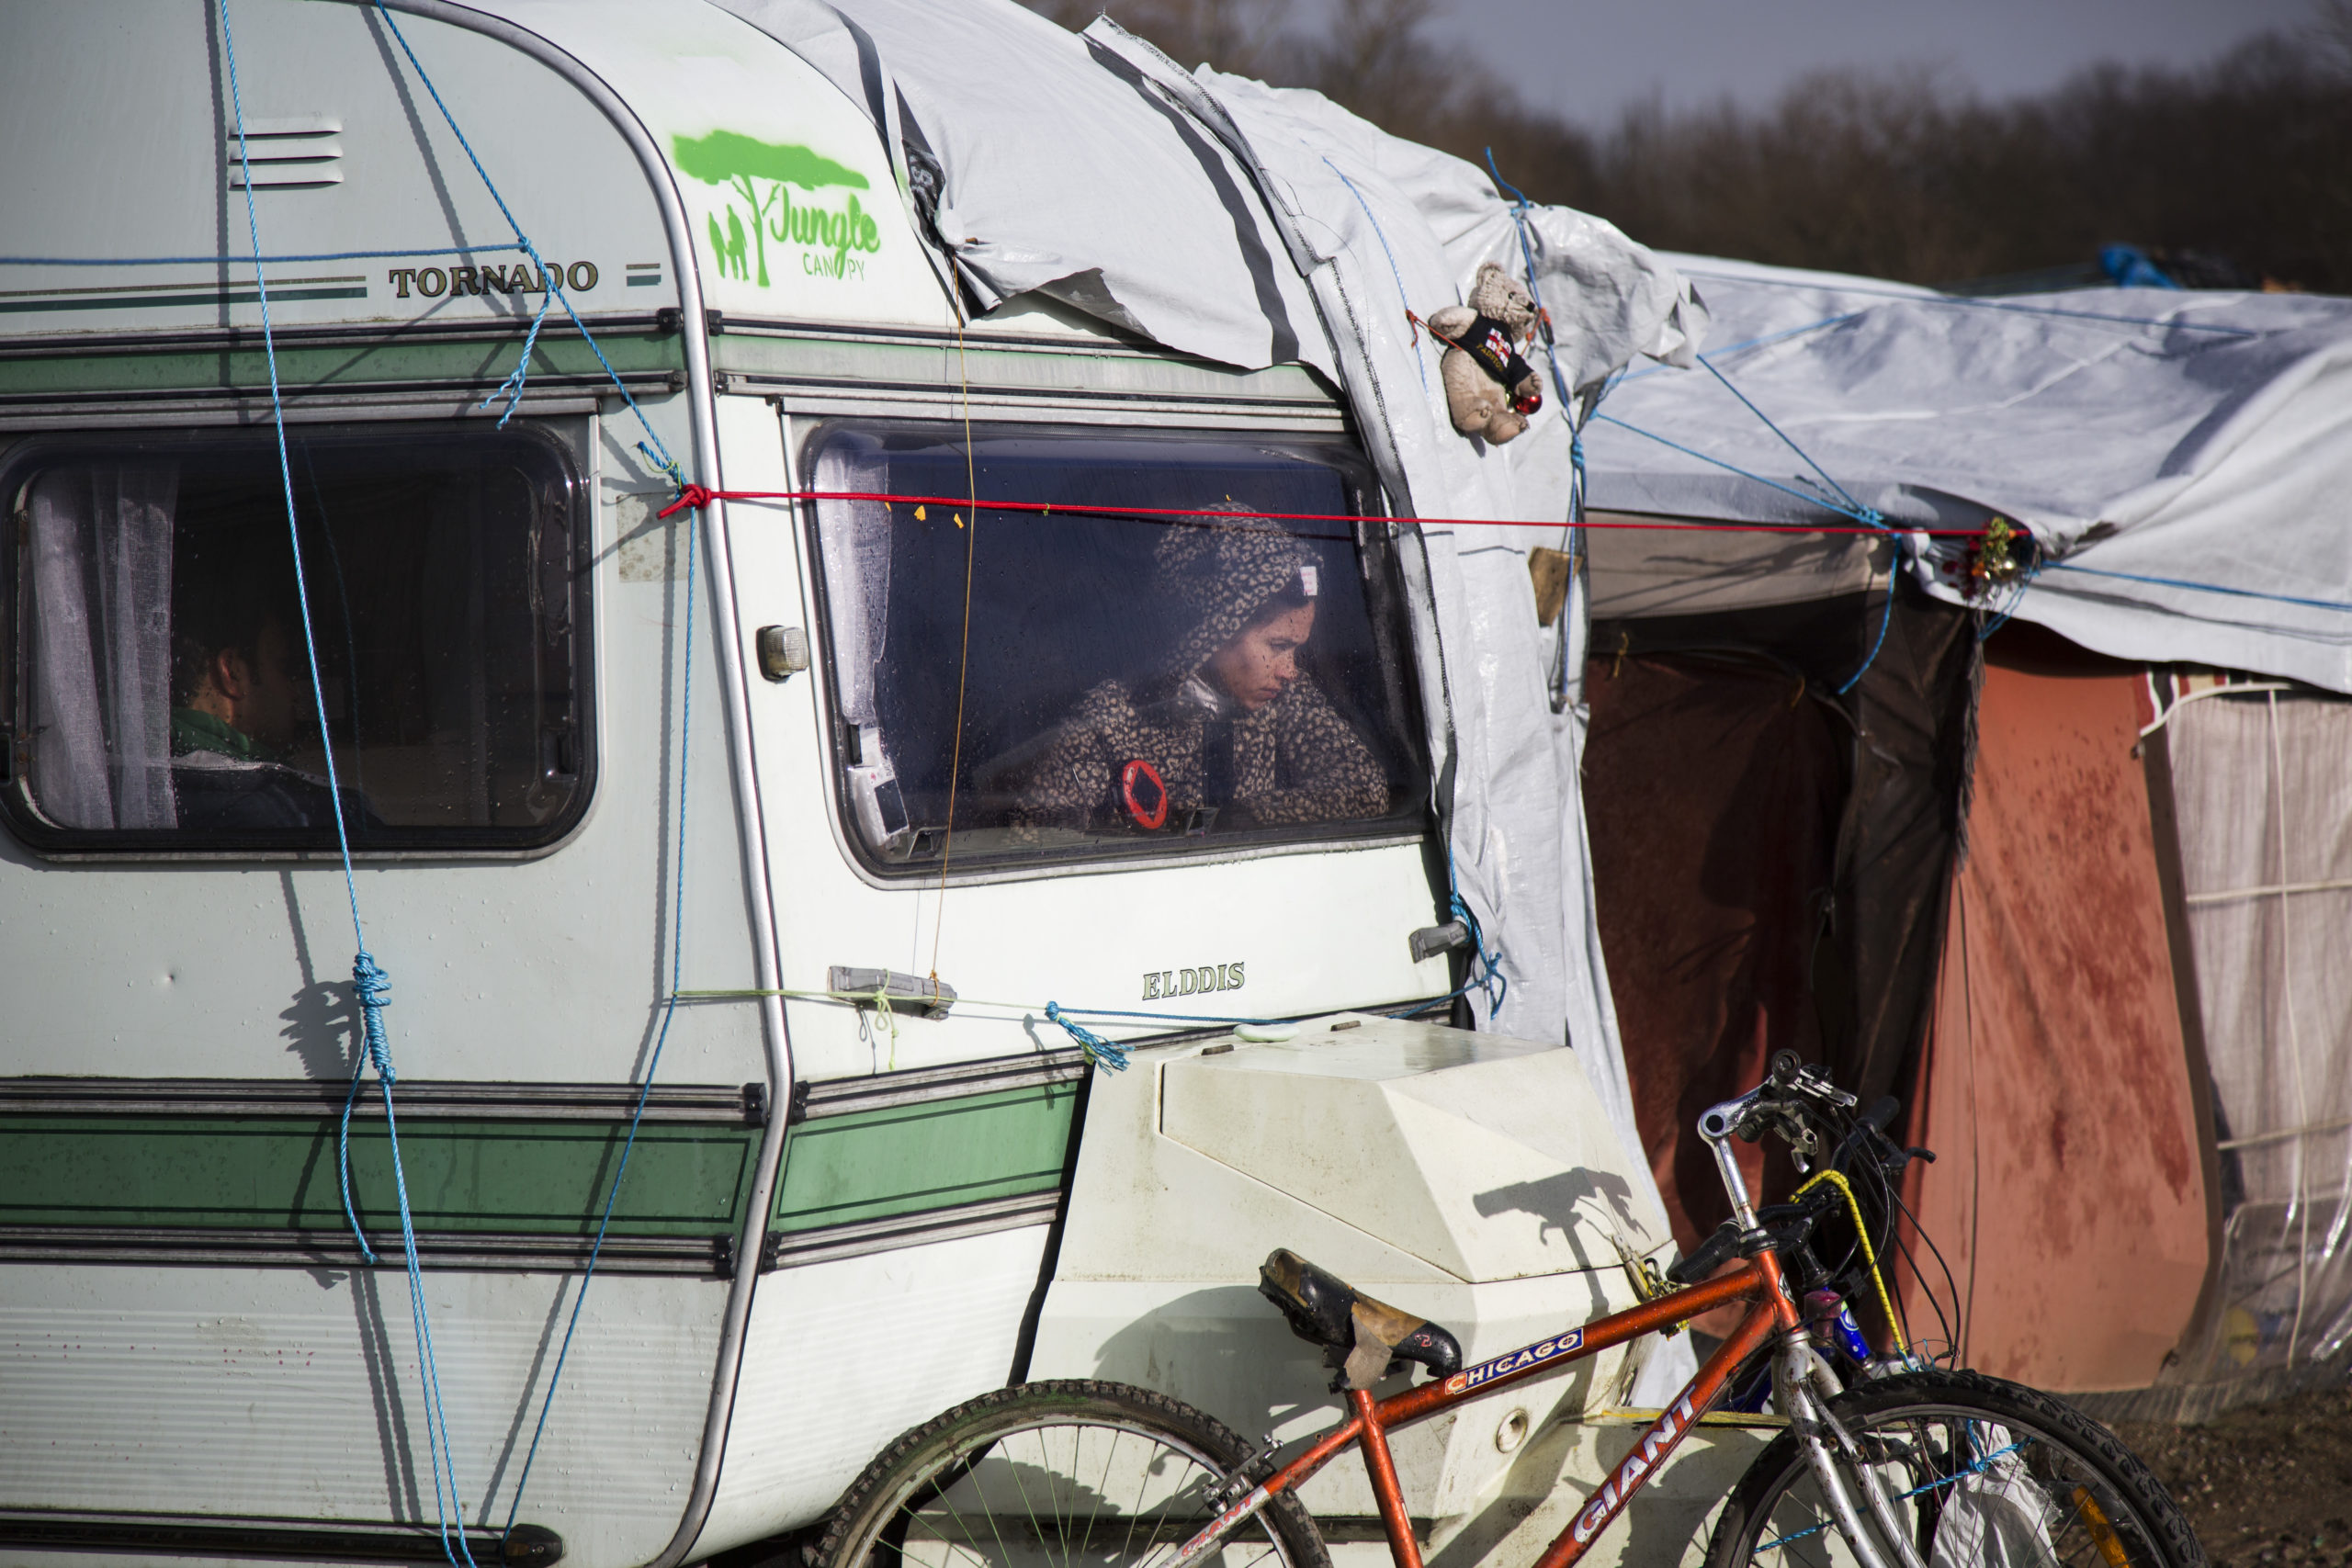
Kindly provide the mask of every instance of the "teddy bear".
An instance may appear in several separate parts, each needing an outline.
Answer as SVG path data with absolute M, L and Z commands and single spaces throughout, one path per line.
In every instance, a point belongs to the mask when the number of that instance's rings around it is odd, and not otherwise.
M 1447 345 L 1440 367 L 1452 422 L 1458 432 L 1500 445 L 1519 435 L 1542 403 L 1539 378 L 1517 350 L 1537 316 L 1530 292 L 1493 261 L 1480 265 L 1466 303 L 1432 311 L 1426 321 L 1433 335 Z

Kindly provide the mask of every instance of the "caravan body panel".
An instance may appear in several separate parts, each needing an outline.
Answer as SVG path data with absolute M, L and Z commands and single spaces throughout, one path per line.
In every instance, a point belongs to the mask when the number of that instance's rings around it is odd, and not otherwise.
M 586 1568 L 701 1555 L 814 1518 L 896 1433 L 1020 1372 L 1047 1283 L 1055 1303 L 1031 1363 L 1188 1389 L 1178 1371 L 1103 1349 L 1193 1331 L 1211 1288 L 1229 1379 L 1292 1359 L 1234 1299 L 1230 1241 L 1174 1225 L 1154 1269 L 1114 1277 L 1056 1264 L 1054 1226 L 1148 1229 L 1167 1201 L 1132 1184 L 1136 1148 L 1278 1239 L 1479 1327 L 1477 1345 L 1612 1300 L 1604 1275 L 1563 1275 L 1540 1229 L 1521 1263 L 1455 1272 L 1434 1243 L 1300 1198 L 1314 1181 L 1204 1132 L 1077 1159 L 1160 1069 L 1099 1075 L 1043 1010 L 1058 1001 L 1114 1038 L 1444 998 L 1453 969 L 1407 944 L 1444 906 L 1419 756 L 1391 760 L 1397 799 L 1326 831 L 1091 846 L 1062 863 L 877 856 L 843 779 L 864 740 L 840 694 L 857 660 L 830 635 L 822 516 L 808 503 L 745 499 L 660 518 L 678 475 L 740 491 L 802 491 L 814 442 L 841 428 L 1056 442 L 1194 441 L 1339 475 L 1362 463 L 1341 400 L 1300 364 L 1246 372 L 1165 353 L 1033 298 L 959 328 L 867 114 L 785 47 L 717 8 L 684 4 L 397 5 L 401 40 L 368 6 L 238 0 L 234 94 L 218 18 L 101 3 L 9 16 L 0 78 L 11 206 L 45 214 L 39 265 L 0 264 L 0 473 L 19 536 L 56 475 L 173 472 L 158 537 L 283 537 L 288 483 L 337 748 L 408 701 L 362 676 L 400 648 L 401 680 L 468 679 L 465 722 L 435 706 L 339 774 L 381 818 L 347 889 L 331 840 L 169 839 L 184 823 L 57 809 L 58 739 L 28 700 L 27 627 L 53 626 L 59 580 L 10 569 L 0 975 L 18 1026 L 0 1044 L 0 1247 L 14 1371 L 0 1378 L 0 1537 L 136 1555 L 156 1529 L 282 1550 L 294 1525 L 367 1529 L 431 1554 L 435 1506 L 382 1106 L 372 1080 L 351 1122 L 351 1201 L 379 1257 L 368 1268 L 345 1225 L 338 1129 L 358 1052 L 347 976 L 352 897 L 393 987 L 394 1099 L 465 1521 L 481 1534 L 506 1518 L 628 1130 L 630 1168 L 522 1506 Z M 525 677 L 487 655 L 489 557 L 399 553 L 409 525 L 488 539 L 494 505 L 433 498 L 335 554 L 341 498 L 399 486 L 318 474 L 348 452 L 416 474 L 494 439 L 534 442 L 549 467 L 508 585 L 538 660 Z M 959 993 L 944 1020 L 834 995 L 836 967 L 935 977 Z M 1401 530 L 1375 520 L 1318 543 L 1374 601 Z M 499 702 L 543 706 L 529 765 L 458 744 Z M 801 630 L 813 663 L 775 681 L 753 674 L 762 628 Z M 273 357 L 259 333 L 243 155 L 269 263 Z M 1442 1433 L 1411 1464 L 1427 1486 L 1472 1485 Z M 1530 1055 L 1545 1093 L 1589 1096 L 1557 1050 Z M 285 475 L 271 434 L 273 358 L 289 438 Z M 1398 660 L 1389 699 L 1418 724 L 1409 659 Z M 466 128 L 461 147 L 414 65 Z M 500 196 L 537 254 L 514 252 Z M 557 272 L 593 350 L 549 289 Z M 1331 626 L 1338 600 L 1298 572 Z

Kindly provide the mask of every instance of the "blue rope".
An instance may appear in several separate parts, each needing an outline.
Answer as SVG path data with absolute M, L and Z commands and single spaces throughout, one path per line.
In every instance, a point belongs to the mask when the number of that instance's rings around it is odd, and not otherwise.
M 1586 453 L 1582 438 L 1582 427 L 1570 423 L 1570 457 L 1572 475 L 1569 511 L 1571 529 L 1580 531 L 1584 516 L 1588 481 Z
M 1777 437 L 1842 498 L 1857 515 L 1866 514 L 1873 520 L 1882 520 L 1882 514 L 1860 502 L 1755 403 L 1704 354 L 1696 356 L 1703 367 Z
M 1700 269 L 1683 268 L 1684 275 L 1736 284 L 1807 289 L 1822 293 L 1847 294 L 1887 299 L 1928 306 L 1975 309 L 2148 327 L 2159 327 L 2250 337 L 2266 335 L 2259 330 L 2165 318 L 2138 318 L 2049 307 L 2026 306 L 1966 296 L 1918 293 L 1902 289 L 1857 286 L 1841 281 L 1819 281 L 1713 273 Z
M 364 1074 L 372 1066 L 381 1089 L 422 1372 L 425 1382 L 425 1422 L 440 1541 L 447 1561 L 474 1568 L 435 1350 L 398 1136 L 392 1090 L 396 1079 L 382 1013 L 390 999 L 390 979 L 367 949 L 332 743 L 324 746 L 330 795 L 335 803 L 337 839 L 357 944 L 353 989 L 362 1015 L 363 1045 L 338 1126 L 338 1179 L 346 1218 L 367 1263 L 378 1261 L 356 1214 L 349 1173 L 349 1124 Z M 324 741 L 330 731 L 303 568 L 264 266 L 273 260 L 311 261 L 466 254 L 521 249 L 549 283 L 514 371 L 480 407 L 505 396 L 502 429 L 520 403 L 533 351 L 550 303 L 560 301 L 646 434 L 636 446 L 684 491 L 683 472 L 512 213 L 390 13 L 379 0 L 376 6 L 515 234 L 514 243 L 411 251 L 327 253 L 272 259 L 262 253 L 250 179 L 245 183 L 249 230 L 272 390 L 274 421 L 314 700 Z M 510 1535 L 615 1208 L 672 1021 L 681 976 L 693 631 L 695 529 L 688 532 L 685 649 L 681 705 L 679 842 L 673 926 L 673 985 L 590 1255 L 514 1495 L 506 1527 Z M 226 0 L 220 0 L 228 69 L 239 128 L 241 164 L 247 172 L 242 105 Z M 242 258 L 145 258 L 129 261 L 1 257 L 36 265 L 187 265 Z
M 1565 544 L 1571 560 L 1570 572 L 1582 575 L 1584 558 L 1583 527 L 1588 491 L 1588 475 L 1582 423 L 1577 419 L 1559 361 L 1553 326 L 1543 300 L 1527 218 L 1532 204 L 1526 195 L 1501 176 L 1490 145 L 1484 150 L 1495 184 L 1516 198 L 1510 208 L 1521 250 L 1527 288 L 1543 331 L 1547 367 L 1562 417 L 1569 429 L 1571 476 Z M 1556 702 L 1565 703 L 1567 679 L 1565 660 L 1571 637 L 1565 623 L 1560 633 L 1562 662 L 1559 682 L 1552 693 Z M 1584 413 L 1588 422 L 1615 382 L 1604 381 L 1601 392 Z
M 1484 151 L 1496 185 L 1510 192 L 1516 201 L 1510 208 L 1521 251 L 1526 281 L 1532 303 L 1544 327 L 1547 367 L 1563 415 L 1568 419 L 1572 434 L 1572 457 L 1581 475 L 1580 428 L 1574 418 L 1570 394 L 1560 368 L 1547 313 L 1543 300 L 1526 218 L 1532 205 L 1527 196 L 1501 177 L 1490 146 Z M 1577 511 L 1577 499 L 1572 492 L 1572 516 Z
M 260 256 L 201 255 L 154 257 L 92 257 L 0 256 L 0 265 L 51 266 L 119 266 L 247 265 L 459 255 L 507 251 L 520 248 L 512 243 L 492 244 L 395 250 L 371 250 Z
M 362 1048 L 343 1109 L 338 1130 L 338 1170 L 344 1212 L 365 1262 L 372 1266 L 379 1261 L 356 1216 L 351 1191 L 349 1151 L 349 1125 L 367 1066 L 372 1066 L 387 1089 L 397 1080 L 380 1011 L 390 1000 L 389 977 L 363 947 L 354 959 L 354 993 L 362 1011 Z
M 683 959 L 683 918 L 685 885 L 686 794 L 691 728 L 692 650 L 696 530 L 690 523 L 687 530 L 685 629 L 682 660 L 678 828 L 672 932 L 672 985 L 582 1278 L 546 1390 L 531 1443 L 514 1488 L 505 1533 L 511 1535 L 615 1208 L 676 1007 Z M 549 283 L 514 371 L 480 407 L 505 395 L 508 405 L 499 423 L 503 428 L 523 396 L 532 350 L 550 302 L 560 302 L 646 434 L 635 446 L 683 494 L 688 483 L 683 472 L 523 230 L 382 0 L 374 6 L 515 235 L 515 243 Z
M 1883 530 L 1886 526 L 1883 513 L 1859 502 L 1730 379 L 1706 355 L 1697 356 L 1714 378 L 1848 504 L 1849 515 Z M 1875 663 L 1890 628 L 1902 554 L 1898 546 L 1890 566 L 1880 626 L 1863 662 L 1835 690 L 1840 697 L 1849 693 Z
M 2005 608 L 1979 631 L 1978 639 L 1981 644 L 2000 629 L 2018 613 L 2029 590 L 2047 563 L 2037 559 L 2026 571 L 2017 585 L 2015 592 Z
M 2047 569 L 2205 592 L 2247 598 L 2333 611 L 2352 612 L 2352 603 L 2287 595 L 2171 578 L 2104 570 L 2062 561 L 2045 562 Z
M 1813 322 L 1728 344 L 1713 352 L 1716 356 L 1725 356 L 1859 319 L 1861 313 L 1854 310 Z M 1643 378 L 1679 367 L 1665 364 L 1658 364 L 1635 371 L 1622 373 L 1617 378 L 1617 385 Z
M 1127 1050 L 1076 1022 L 1056 1002 L 1048 1001 L 1046 1010 L 1046 1019 L 1062 1028 L 1084 1052 L 1090 1060 L 1110 1070 L 1124 1071 L 1129 1065 Z
M 1754 473 L 1609 415 L 1595 416 L 1697 458 L 1882 531 L 1893 533 L 1882 513 L 1860 502 L 1749 399 L 1705 354 L 1698 360 L 1736 398 L 1834 491 L 1844 502 L 1842 506 L 1817 493 L 1813 495 Z M 1864 660 L 1835 692 L 1840 697 L 1850 692 L 1872 666 L 1883 649 L 1890 627 L 1901 560 L 1900 545 L 1891 563 L 1880 626 Z
M 1127 1019 L 1155 1021 L 1243 1025 L 1270 1025 L 1297 1021 L 1291 1019 L 1216 1015 L 1191 1015 L 1072 1007 L 1060 1009 L 1064 1014 L 1091 1018 Z
M 390 1001 L 389 979 L 367 948 L 348 840 L 348 823 L 338 781 L 300 546 L 266 277 L 243 118 L 242 98 L 227 0 L 218 0 L 227 71 L 237 124 L 256 288 L 271 387 L 274 428 L 304 637 L 342 864 L 355 931 L 354 995 L 362 1015 L 363 1041 L 339 1131 L 338 1148 L 344 1203 L 364 1258 L 372 1266 L 376 1258 L 357 1223 L 349 1191 L 348 1122 L 362 1076 L 371 1065 L 379 1070 L 413 1319 L 425 1389 L 424 1416 L 440 1542 L 447 1560 L 474 1567 L 463 1528 L 464 1512 L 441 1393 L 394 1114 L 390 1046 L 381 1012 Z M 451 1551 L 451 1513 L 455 1512 L 457 1551 Z
M 1481 924 L 1457 889 L 1452 886 L 1452 859 L 1449 852 L 1450 908 L 1452 915 L 1465 924 L 1476 956 L 1476 968 L 1453 996 L 1463 996 L 1475 989 L 1482 993 L 1487 999 L 1489 1023 L 1494 1020 L 1508 995 L 1508 980 L 1499 967 L 1499 956 L 1487 946 Z
M 1917 1486 L 1900 1495 L 1894 1501 L 1899 1502 L 1955 1484 L 1970 1476 L 1982 1473 L 1997 1460 L 2025 1448 L 2036 1439 L 2029 1438 L 2016 1441 L 1989 1453 L 1962 1471 Z M 1751 1550 L 1753 1553 L 1759 1553 L 1811 1536 L 1831 1528 L 1836 1521 L 1830 1520 L 1760 1543 Z M 1973 1447 L 1975 1439 L 1973 1423 L 1969 1440 Z
M 515 1483 L 503 1535 L 511 1535 L 584 1302 L 596 1268 L 676 1008 L 682 977 L 688 778 L 697 528 L 689 513 L 686 533 L 684 652 L 682 656 L 678 818 L 672 931 L 672 979 L 662 1019 L 633 1110 L 621 1155 L 610 1184 L 591 1251 L 548 1384 L 532 1438 Z
M 1702 355 L 1700 361 L 1753 413 L 1838 493 L 1846 504 L 1829 508 L 1867 525 L 1884 527 L 1883 513 L 1860 504 Z M 1510 208 L 1521 246 L 1530 296 L 1541 320 L 1549 321 L 1543 303 L 1525 216 L 1532 204 L 1523 192 L 1502 177 L 1489 145 L 1485 153 L 1495 182 L 1515 198 Z M 1597 415 L 1597 398 L 1594 416 L 1813 504 L 1826 504 L 1821 498 L 1758 476 L 1611 416 Z M 1570 413 L 1572 473 L 1571 517 L 1581 517 L 1585 484 L 1585 466 L 1580 427 Z M 1570 397 L 1548 333 L 1546 361 L 1564 414 L 1569 414 Z M 1723 352 L 1728 353 L 1850 319 L 1852 313 L 1733 345 Z M 1603 392 L 1638 376 L 1655 373 L 1655 369 L 1611 378 Z
M 1532 204 L 1526 195 L 1502 177 L 1490 146 L 1485 152 L 1495 183 L 1516 199 L 1510 209 L 1518 234 L 1531 300 L 1545 328 L 1546 361 L 1557 396 L 1571 430 L 1570 529 L 1581 525 L 1587 480 L 1581 426 L 1575 419 L 1541 295 L 1526 215 Z M 1703 353 L 1698 362 L 1843 500 L 1841 507 L 1702 454 L 1610 416 L 1598 415 L 1599 399 L 1590 416 L 1608 418 L 1611 423 L 1813 503 L 1824 505 L 1867 525 L 1885 529 L 1887 525 L 1882 513 L 1860 502 L 1753 401 Z M 1892 563 L 1879 631 L 1860 666 L 1836 691 L 1840 697 L 1852 690 L 1876 660 L 1890 628 L 1900 550 Z M 1456 892 L 1452 898 L 1455 917 L 1466 919 L 1478 948 L 1487 984 L 1506 984 L 1484 945 L 1478 927 Z M 1500 996 L 1488 989 L 1490 1020 L 1500 1006 Z
M 1493 1021 L 1508 994 L 1508 981 L 1499 967 L 1499 955 L 1487 946 L 1481 923 L 1459 892 L 1453 853 L 1449 845 L 1447 859 L 1450 914 L 1465 927 L 1475 956 L 1464 984 L 1403 1016 L 1414 1016 L 1477 991 L 1487 998 L 1489 1023 Z
M 1876 637 L 1863 662 L 1845 682 L 1838 687 L 1835 694 L 1842 696 L 1850 692 L 1873 664 L 1883 644 L 1890 626 L 1895 595 L 1895 585 L 1900 565 L 1900 550 L 1891 564 L 1881 623 Z
M 1401 276 L 1401 270 L 1382 228 L 1365 198 L 1356 186 L 1326 154 L 1321 160 L 1347 187 L 1363 211 L 1383 248 L 1409 321 L 1411 315 L 1411 303 Z M 1429 389 L 1426 364 L 1417 346 L 1414 355 L 1425 394 Z
M 1611 415 L 1596 413 L 1594 417 L 1702 461 L 1815 506 L 1871 527 L 1887 528 L 1883 515 L 1873 509 L 1853 509 L 1817 492 L 1809 492 L 1758 474 Z
M 543 318 L 549 299 L 560 302 L 639 423 L 650 443 L 638 442 L 638 449 L 652 459 L 680 492 L 687 484 L 680 468 L 577 312 L 557 277 L 549 270 L 524 231 L 382 0 L 374 0 L 376 10 L 407 58 L 515 236 L 515 243 L 548 282 L 548 299 L 542 299 L 540 314 Z M 520 399 L 527 369 L 531 342 L 526 342 L 524 355 L 508 382 L 478 405 L 485 408 L 511 385 L 508 412 L 501 421 L 502 427 Z M 530 341 L 536 341 L 538 322 L 535 320 Z
M 498 429 L 503 429 L 515 412 L 524 393 L 531 355 L 555 294 L 551 288 L 542 299 L 533 319 L 514 368 L 495 390 L 476 406 L 484 409 L 503 394 L 507 398 L 506 406 L 496 424 Z

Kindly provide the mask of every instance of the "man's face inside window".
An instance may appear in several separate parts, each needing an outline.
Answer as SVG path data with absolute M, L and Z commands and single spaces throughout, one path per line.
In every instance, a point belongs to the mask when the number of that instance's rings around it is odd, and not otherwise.
M 250 648 L 219 649 L 207 660 L 188 706 L 223 721 L 266 749 L 281 754 L 291 748 L 303 694 L 292 639 L 283 623 L 274 618 L 264 621 Z

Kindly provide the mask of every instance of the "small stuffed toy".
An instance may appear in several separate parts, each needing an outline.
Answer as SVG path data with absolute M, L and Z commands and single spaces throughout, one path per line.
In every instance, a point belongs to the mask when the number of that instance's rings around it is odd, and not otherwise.
M 1498 444 L 1511 440 L 1527 427 L 1528 417 L 1543 406 L 1538 377 L 1517 350 L 1535 320 L 1535 308 L 1528 291 L 1499 266 L 1489 261 L 1479 267 L 1466 305 L 1443 308 L 1426 318 L 1432 334 L 1447 345 L 1440 365 L 1452 423 L 1458 432 Z

